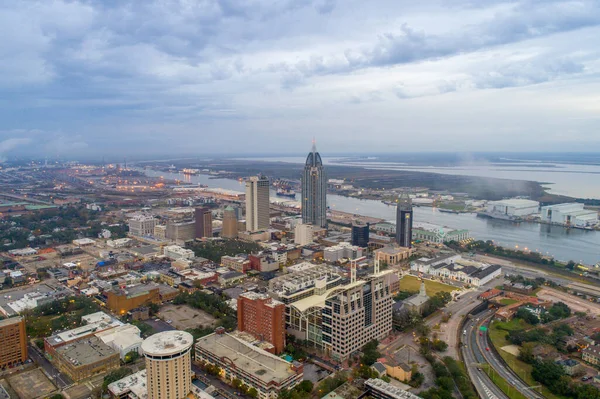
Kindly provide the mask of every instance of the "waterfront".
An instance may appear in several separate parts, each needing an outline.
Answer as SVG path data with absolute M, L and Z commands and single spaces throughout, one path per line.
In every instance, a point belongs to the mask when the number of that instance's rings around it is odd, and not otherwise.
M 439 212 L 436 208 L 420 207 L 414 207 L 414 222 L 426 222 L 458 229 L 468 229 L 472 237 L 479 240 L 492 240 L 496 243 L 506 247 L 532 250 L 553 256 L 559 260 L 572 260 L 592 265 L 600 261 L 600 232 L 571 229 L 555 226 L 533 223 L 515 223 L 499 220 L 478 217 L 474 214 L 455 214 Z M 387 220 L 395 220 L 395 206 L 384 205 L 381 201 L 371 200 L 363 200 L 335 195 L 327 195 L 327 204 L 331 209 L 380 218 Z M 192 176 L 175 173 L 162 172 L 147 170 L 148 176 L 162 176 L 167 179 L 176 179 L 190 183 L 205 184 L 212 188 L 221 188 L 243 192 L 245 188 L 244 183 L 233 179 L 210 179 L 208 175 L 196 175 Z
M 452 166 L 418 166 L 397 162 L 378 162 L 375 157 L 367 161 L 340 157 L 323 157 L 324 165 L 353 166 L 377 170 L 391 170 L 420 172 L 450 175 L 471 176 L 530 181 L 538 182 L 552 194 L 570 196 L 574 198 L 591 198 L 600 199 L 600 165 L 584 165 L 555 162 L 545 162 L 533 160 L 517 162 L 496 163 L 486 162 L 466 162 L 460 165 Z M 305 160 L 300 157 L 275 157 L 273 158 L 260 158 L 261 161 L 296 163 L 302 164 Z M 236 158 L 240 160 L 258 160 L 255 158 Z

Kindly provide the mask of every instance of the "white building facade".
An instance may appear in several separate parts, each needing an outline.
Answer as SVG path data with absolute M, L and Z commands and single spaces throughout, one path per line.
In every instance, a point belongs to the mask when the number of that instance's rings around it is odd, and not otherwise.
M 521 217 L 539 213 L 539 202 L 525 199 L 505 199 L 507 200 L 493 201 L 488 202 L 487 207 L 487 212 L 491 214 L 503 215 L 510 217 Z
M 269 208 L 270 204 L 269 193 L 270 186 L 268 178 L 263 176 L 259 177 L 253 176 L 246 181 L 246 194 L 245 198 L 246 202 L 246 230 L 252 232 L 269 229 L 270 219 Z
M 173 260 L 185 259 L 189 260 L 193 260 L 195 256 L 194 252 L 191 250 L 183 248 L 177 245 L 172 245 L 164 247 L 164 253 L 163 251 L 164 256 Z
M 591 227 L 598 224 L 598 212 L 593 210 L 588 210 L 584 209 L 584 204 L 578 203 L 563 203 L 565 204 L 560 204 L 545 206 L 541 207 L 541 220 L 547 223 L 578 227 Z

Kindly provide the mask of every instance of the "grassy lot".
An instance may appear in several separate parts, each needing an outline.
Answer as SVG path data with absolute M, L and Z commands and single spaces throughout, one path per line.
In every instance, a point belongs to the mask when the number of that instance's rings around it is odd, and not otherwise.
M 506 305 L 510 305 L 518 302 L 517 300 L 509 298 L 504 298 L 499 301 L 499 303 Z
M 489 336 L 502 358 L 506 361 L 510 368 L 516 372 L 525 382 L 531 386 L 538 385 L 540 384 L 531 377 L 532 366 L 519 360 L 517 357 L 501 349 L 503 347 L 512 344 L 506 340 L 507 331 L 526 328 L 531 326 L 519 319 L 514 319 L 509 322 L 493 322 L 489 331 Z M 544 387 L 542 393 L 547 399 L 560 399 L 559 397 L 551 393 L 548 389 Z
M 522 394 L 518 391 L 504 379 L 499 375 L 495 371 L 489 367 L 484 366 L 480 369 L 487 374 L 497 387 L 498 386 L 510 399 L 527 399 L 527 397 Z
M 437 205 L 440 208 L 456 211 L 463 211 L 465 208 L 465 204 L 463 203 L 441 203 Z
M 425 280 L 425 285 L 428 296 L 432 296 L 441 291 L 451 292 L 458 289 L 455 287 L 451 286 L 438 282 L 427 280 Z M 413 276 L 404 276 L 400 281 L 400 291 L 411 291 L 418 292 L 420 288 L 421 282 L 417 277 Z

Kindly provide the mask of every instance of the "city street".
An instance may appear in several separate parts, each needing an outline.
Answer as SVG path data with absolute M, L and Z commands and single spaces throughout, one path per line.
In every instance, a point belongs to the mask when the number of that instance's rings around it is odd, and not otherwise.
M 476 344 L 479 350 L 482 354 L 485 360 L 493 369 L 499 375 L 522 394 L 528 398 L 533 399 L 539 399 L 544 397 L 535 391 L 519 378 L 513 370 L 505 366 L 505 363 L 495 351 L 484 349 L 492 346 L 487 333 L 477 334 L 480 326 L 489 326 L 489 322 L 493 318 L 494 312 L 492 311 L 488 311 L 480 316 L 479 321 L 474 324 Z
M 28 345 L 28 351 L 31 359 L 37 364 L 50 376 L 53 383 L 62 389 L 73 384 L 73 381 L 66 375 L 62 373 L 51 364 L 44 356 L 38 348 L 34 345 Z
M 491 380 L 486 373 L 481 370 L 480 364 L 486 361 L 476 343 L 477 325 L 476 319 L 470 319 L 465 325 L 466 334 L 462 335 L 464 344 L 462 347 L 462 351 L 465 364 L 469 377 L 475 386 L 477 391 L 481 398 L 494 399 L 508 399 L 508 396 L 501 391 Z

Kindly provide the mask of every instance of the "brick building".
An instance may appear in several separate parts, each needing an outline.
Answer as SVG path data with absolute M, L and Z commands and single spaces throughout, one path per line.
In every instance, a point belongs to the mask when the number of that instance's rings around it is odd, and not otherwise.
M 258 339 L 268 342 L 273 345 L 272 353 L 277 354 L 283 352 L 285 345 L 285 306 L 282 302 L 272 299 L 268 295 L 250 292 L 239 295 L 237 308 L 238 316 L 238 330 L 250 333 Z
M 122 289 L 110 290 L 106 292 L 107 301 L 106 303 L 109 309 L 115 313 L 120 315 L 124 315 L 129 311 L 138 307 L 146 305 L 150 303 L 160 303 L 159 289 L 158 285 L 146 285 L 142 284 Z
M 0 367 L 12 366 L 12 365 L 23 362 L 27 359 L 27 337 L 25 329 L 25 320 L 21 317 L 12 317 L 14 318 L 5 319 L 0 321 L 0 342 L 2 343 L 0 346 Z

